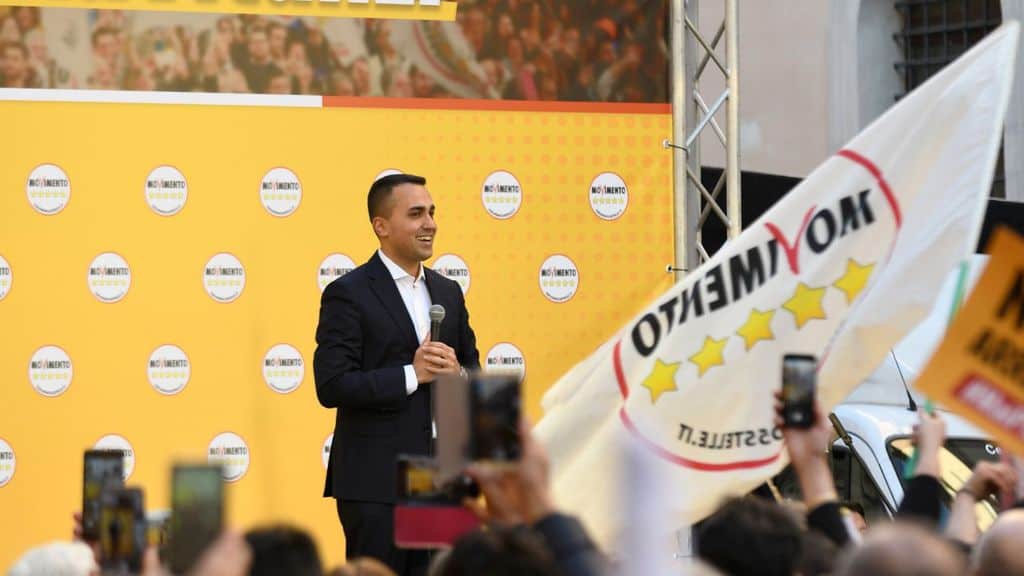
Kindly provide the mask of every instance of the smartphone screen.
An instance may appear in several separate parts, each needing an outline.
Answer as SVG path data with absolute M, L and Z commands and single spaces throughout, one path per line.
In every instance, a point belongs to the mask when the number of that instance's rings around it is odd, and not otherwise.
M 808 428 L 813 425 L 813 411 L 817 378 L 817 362 L 815 356 L 786 354 L 783 359 L 782 379 L 783 419 L 786 427 Z
M 471 455 L 473 460 L 503 462 L 519 460 L 521 451 L 519 425 L 521 414 L 521 390 L 518 378 L 506 375 L 477 375 L 470 380 L 470 415 L 471 429 L 470 433 Z
M 89 450 L 84 453 L 82 524 L 83 539 L 87 541 L 95 541 L 99 539 L 99 524 L 101 503 L 100 498 L 102 490 L 107 487 L 114 488 L 123 488 L 123 476 L 124 460 L 122 452 L 115 450 Z
M 174 466 L 172 481 L 172 513 L 169 524 L 168 543 L 168 565 L 175 574 L 186 573 L 195 563 L 206 547 L 220 535 L 223 521 L 223 481 L 221 467 L 208 465 L 185 466 Z
M 101 490 L 100 498 L 99 527 L 100 560 L 105 574 L 136 574 L 140 572 L 142 556 L 147 544 L 147 527 L 143 491 L 137 488 L 117 488 L 109 486 Z

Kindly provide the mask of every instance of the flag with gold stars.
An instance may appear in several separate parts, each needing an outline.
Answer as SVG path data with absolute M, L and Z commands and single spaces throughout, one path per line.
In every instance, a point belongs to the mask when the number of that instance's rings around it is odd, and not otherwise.
M 680 527 L 711 513 L 725 495 L 746 492 L 781 470 L 787 464 L 779 430 L 773 428 L 773 392 L 779 388 L 783 355 L 808 353 L 819 358 L 819 394 L 827 409 L 839 402 L 875 369 L 890 349 L 928 313 L 948 272 L 974 250 L 995 166 L 1011 84 L 1018 37 L 1018 24 L 1006 24 L 897 104 L 816 169 L 803 182 L 707 262 L 654 301 L 604 345 L 557 382 L 544 398 L 545 416 L 536 428 L 551 457 L 554 494 L 559 505 L 580 516 L 600 541 L 608 545 L 623 540 L 622 511 L 616 508 L 624 476 L 617 468 L 620 443 L 639 444 L 658 457 L 659 469 L 675 488 L 657 496 Z

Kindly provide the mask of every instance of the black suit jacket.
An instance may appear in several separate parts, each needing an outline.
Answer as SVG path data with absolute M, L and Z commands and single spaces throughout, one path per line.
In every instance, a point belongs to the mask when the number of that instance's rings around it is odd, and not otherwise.
M 431 425 L 430 384 L 422 383 L 412 395 L 406 393 L 404 366 L 411 364 L 419 344 L 413 325 L 394 280 L 376 252 L 369 261 L 331 283 L 322 294 L 314 366 L 317 397 L 324 407 L 337 409 L 334 437 L 328 467 L 324 495 L 342 499 L 369 502 L 394 503 L 397 491 L 396 456 L 400 454 L 429 454 L 431 450 Z M 433 303 L 445 306 L 446 317 L 442 324 L 440 340 L 454 349 L 460 363 L 467 369 L 479 368 L 479 356 L 461 290 L 458 284 L 424 267 L 426 286 Z

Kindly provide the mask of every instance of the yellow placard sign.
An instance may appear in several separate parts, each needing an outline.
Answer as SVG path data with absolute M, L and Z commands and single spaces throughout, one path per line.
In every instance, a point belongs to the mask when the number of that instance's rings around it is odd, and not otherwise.
M 258 14 L 275 15 L 324 17 L 454 21 L 458 4 L 452 0 L 14 0 L 9 4 L 25 6 L 178 12 Z
M 914 386 L 988 432 L 1005 447 L 1016 453 L 1024 452 L 1024 238 L 1005 228 L 996 231 L 989 246 L 990 259 L 984 272 L 962 310 L 950 326 L 945 338 Z

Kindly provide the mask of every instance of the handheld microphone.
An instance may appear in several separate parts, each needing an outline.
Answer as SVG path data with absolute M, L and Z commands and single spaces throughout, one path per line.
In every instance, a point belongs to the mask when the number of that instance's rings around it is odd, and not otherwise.
M 437 342 L 440 338 L 440 334 L 441 324 L 446 315 L 445 308 L 439 304 L 433 304 L 429 310 L 429 315 L 431 323 L 431 341 Z

